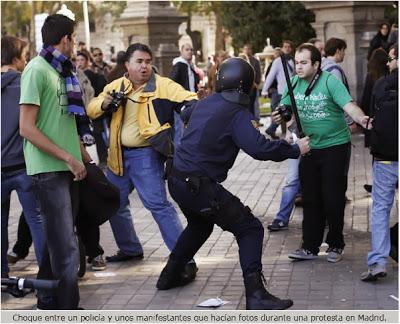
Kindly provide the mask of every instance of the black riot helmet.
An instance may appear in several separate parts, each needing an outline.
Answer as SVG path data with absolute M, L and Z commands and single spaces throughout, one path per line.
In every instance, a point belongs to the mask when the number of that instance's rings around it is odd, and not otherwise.
M 254 84 L 255 74 L 254 70 L 251 64 L 245 60 L 237 57 L 233 57 L 226 60 L 222 62 L 216 75 L 216 92 L 223 92 L 229 90 L 235 90 L 241 94 L 245 94 L 249 95 Z

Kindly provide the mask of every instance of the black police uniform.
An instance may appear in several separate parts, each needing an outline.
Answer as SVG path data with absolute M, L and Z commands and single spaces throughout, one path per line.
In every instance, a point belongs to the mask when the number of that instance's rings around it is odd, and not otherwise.
M 192 109 L 188 125 L 184 132 L 181 142 L 174 155 L 172 172 L 168 179 L 169 190 L 172 197 L 178 204 L 187 219 L 188 223 L 177 242 L 171 254 L 167 265 L 164 269 L 157 284 L 158 289 L 166 289 L 185 284 L 191 280 L 176 277 L 173 281 L 165 274 L 180 270 L 192 258 L 212 233 L 215 224 L 234 235 L 239 246 L 240 263 L 245 278 L 253 273 L 261 273 L 262 269 L 261 258 L 264 229 L 261 223 L 239 199 L 223 187 L 220 183 L 226 179 L 228 171 L 233 165 L 240 149 L 256 159 L 265 160 L 281 161 L 288 158 L 297 158 L 300 153 L 298 145 L 290 145 L 285 140 L 273 141 L 267 140 L 254 126 L 254 118 L 247 107 L 249 97 L 234 90 L 229 90 L 216 93 L 198 102 Z M 187 119 L 189 113 L 184 110 Z
M 220 183 L 226 179 L 228 171 L 233 165 L 240 148 L 257 160 L 266 160 L 281 161 L 288 158 L 297 158 L 300 153 L 298 146 L 288 144 L 285 140 L 275 141 L 268 141 L 253 125 L 253 117 L 245 105 L 225 100 L 221 93 L 216 93 L 198 103 L 191 116 L 188 127 L 185 131 L 180 145 L 175 152 L 172 173 L 168 180 L 169 191 L 172 197 L 178 204 L 188 221 L 188 225 L 181 235 L 170 257 L 175 260 L 189 261 L 212 233 L 214 224 L 234 234 L 239 246 L 240 260 L 244 275 L 254 272 L 261 271 L 261 259 L 263 235 L 263 227 L 259 220 L 253 216 L 249 208 L 243 205 L 240 200 L 223 187 Z

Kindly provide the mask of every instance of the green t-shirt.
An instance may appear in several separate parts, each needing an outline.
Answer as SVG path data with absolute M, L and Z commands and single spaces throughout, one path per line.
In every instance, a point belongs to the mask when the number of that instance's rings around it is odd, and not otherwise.
M 66 87 L 64 79 L 44 58 L 38 56 L 31 60 L 22 73 L 21 82 L 21 87 L 20 104 L 31 104 L 39 106 L 39 110 L 36 125 L 40 131 L 50 139 L 54 143 L 62 149 L 68 152 L 79 161 L 82 161 L 79 139 L 74 115 L 68 113 L 67 106 L 67 98 Z M 67 171 L 69 170 L 65 162 L 47 154 L 39 149 L 27 140 L 24 140 L 24 153 L 27 170 L 27 174 L 30 175 L 47 172 Z
M 302 127 L 305 135 L 310 136 L 310 145 L 312 149 L 320 149 L 350 142 L 350 133 L 344 115 L 343 105 L 344 106 L 353 100 L 343 83 L 327 72 L 323 71 L 312 92 L 307 98 L 304 94 L 310 82 L 302 79 L 295 75 L 291 80 L 292 85 L 294 85 L 294 94 Z M 281 104 L 292 105 L 288 93 L 286 86 L 281 100 Z

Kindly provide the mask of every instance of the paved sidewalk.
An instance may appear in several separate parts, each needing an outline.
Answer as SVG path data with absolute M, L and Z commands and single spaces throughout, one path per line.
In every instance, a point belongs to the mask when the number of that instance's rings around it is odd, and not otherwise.
M 263 260 L 264 273 L 272 293 L 280 297 L 291 297 L 294 301 L 293 309 L 335 309 L 339 310 L 366 309 L 398 309 L 398 303 L 390 295 L 398 296 L 398 266 L 390 259 L 387 278 L 374 283 L 366 283 L 359 281 L 360 273 L 366 270 L 366 256 L 369 249 L 370 236 L 369 229 L 370 196 L 363 188 L 364 183 L 371 183 L 371 158 L 368 151 L 363 146 L 363 137 L 356 134 L 353 138 L 353 146 L 347 195 L 352 201 L 346 205 L 345 226 L 344 232 L 346 244 L 343 261 L 333 264 L 326 261 L 324 253 L 320 253 L 318 260 L 294 262 L 286 257 L 289 252 L 299 247 L 301 235 L 302 208 L 296 208 L 292 216 L 289 230 L 271 234 L 265 229 Z M 167 259 L 168 251 L 163 242 L 156 224 L 148 211 L 144 209 L 135 191 L 131 196 L 131 204 L 136 230 L 144 248 L 145 259 L 141 261 L 131 261 L 118 264 L 110 263 L 104 272 L 94 272 L 89 268 L 84 278 L 80 280 L 81 306 L 87 309 L 155 309 L 160 310 L 199 309 L 195 306 L 206 299 L 219 296 L 230 303 L 220 308 L 224 310 L 233 309 L 245 309 L 244 290 L 238 258 L 238 249 L 233 236 L 216 227 L 210 238 L 195 257 L 199 270 L 196 280 L 188 286 L 167 291 L 156 291 L 155 284 L 159 274 Z M 280 163 L 256 161 L 241 152 L 224 186 L 241 199 L 266 226 L 274 217 L 278 209 L 287 166 L 286 162 Z M 36 300 L 32 293 L 21 300 L 2 293 L 2 309 L 36 309 Z M 17 276 L 34 277 L 37 271 L 33 249 L 28 257 L 11 267 L 11 274 Z M 117 250 L 109 224 L 105 223 L 101 228 L 101 243 L 105 250 L 105 255 L 111 255 Z M 14 194 L 9 227 L 11 248 L 15 240 L 20 208 Z M 392 224 L 398 217 L 398 203 L 397 198 L 392 217 Z M 103 277 L 95 276 L 108 274 L 114 275 Z

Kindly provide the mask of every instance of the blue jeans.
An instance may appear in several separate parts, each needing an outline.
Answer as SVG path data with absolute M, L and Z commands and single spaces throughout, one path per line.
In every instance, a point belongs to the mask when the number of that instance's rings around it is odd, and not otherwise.
M 367 263 L 369 266 L 377 263 L 381 265 L 386 265 L 390 250 L 390 212 L 393 204 L 396 188 L 396 184 L 398 181 L 398 162 L 383 163 L 379 161 L 375 161 L 373 165 L 372 205 L 371 220 L 371 232 L 372 236 L 371 241 L 371 250 L 368 254 Z
M 174 208 L 167 198 L 164 176 L 164 160 L 160 154 L 150 147 L 123 151 L 123 176 L 117 176 L 111 171 L 107 169 L 107 178 L 120 189 L 120 207 L 116 214 L 110 218 L 110 222 L 112 229 L 118 248 L 127 255 L 134 255 L 143 253 L 142 246 L 135 231 L 129 206 L 129 194 L 135 188 L 143 204 L 152 214 L 160 229 L 164 241 L 170 251 L 174 248 L 177 240 L 183 230 L 181 223 Z
M 26 169 L 19 170 L 7 172 L 2 172 L 1 177 L 2 184 L 1 193 L 1 266 L 1 273 L 8 273 L 9 269 L 7 259 L 8 243 L 8 224 L 10 204 L 10 196 L 12 191 L 16 190 L 20 202 L 24 213 L 25 220 L 29 227 L 33 239 L 36 257 L 38 264 L 40 264 L 42 259 L 43 251 L 45 240 L 42 219 L 39 208 L 32 190 L 32 180 L 26 173 Z
M 181 115 L 176 112 L 174 112 L 174 135 L 173 139 L 175 147 L 179 145 L 181 141 L 182 135 L 183 137 L 184 126 L 183 122 L 180 116 Z
M 55 279 L 60 281 L 59 286 L 56 291 L 42 290 L 38 290 L 38 302 L 44 307 L 52 309 L 77 309 L 79 302 L 79 291 L 77 279 L 77 275 L 79 264 L 79 254 L 77 240 L 74 231 L 74 220 L 76 219 L 79 203 L 79 190 L 78 183 L 73 181 L 73 173 L 69 172 L 50 172 L 33 175 L 33 191 L 38 201 L 43 218 L 46 241 L 43 258 L 37 278 L 46 280 L 51 279 Z
M 295 199 L 300 190 L 299 168 L 299 164 L 300 158 L 296 159 L 288 159 L 288 172 L 285 181 L 286 183 L 282 190 L 282 196 L 279 211 L 276 216 L 276 219 L 282 221 L 286 224 L 289 222 L 289 219 L 294 206 Z

